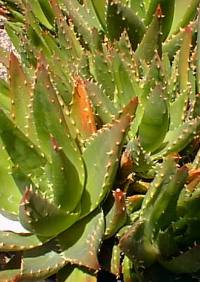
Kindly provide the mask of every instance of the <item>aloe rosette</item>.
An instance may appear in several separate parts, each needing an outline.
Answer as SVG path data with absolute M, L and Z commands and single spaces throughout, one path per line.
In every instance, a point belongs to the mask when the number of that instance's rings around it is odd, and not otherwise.
M 180 261 L 193 261 L 198 252 L 196 247 L 180 256 L 179 252 L 193 244 L 199 238 L 191 229 L 198 221 L 190 210 L 197 204 L 198 193 L 199 139 L 199 37 L 198 0 L 176 1 L 135 1 L 85 0 L 17 1 L 8 0 L 0 2 L 8 18 L 6 29 L 17 51 L 17 56 L 0 49 L 1 60 L 8 70 L 8 81 L 0 80 L 0 180 L 1 184 L 0 210 L 6 217 L 14 219 L 23 226 L 26 233 L 7 231 L 1 231 L 1 252 L 13 254 L 14 266 L 4 264 L 0 273 L 2 281 L 29 281 L 48 277 L 57 272 L 58 281 L 92 280 L 96 278 L 84 272 L 85 266 L 91 275 L 101 267 L 98 257 L 100 246 L 105 239 L 118 235 L 121 239 L 119 245 L 114 246 L 110 271 L 119 276 L 122 268 L 125 281 L 137 280 L 137 270 L 158 262 L 172 272 L 182 272 L 179 267 Z M 195 272 L 199 270 L 192 262 L 187 272 Z M 185 228 L 185 241 L 177 235 Z M 126 254 L 122 263 L 120 247 Z M 169 248 L 163 249 L 166 241 Z

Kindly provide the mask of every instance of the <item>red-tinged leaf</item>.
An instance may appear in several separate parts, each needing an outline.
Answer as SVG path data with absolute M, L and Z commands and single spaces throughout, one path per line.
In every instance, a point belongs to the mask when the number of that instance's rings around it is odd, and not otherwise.
M 77 78 L 75 87 L 73 99 L 71 107 L 71 115 L 76 124 L 77 128 L 78 128 L 83 139 L 85 139 L 89 137 L 94 133 L 97 131 L 95 121 L 93 110 L 86 90 L 86 86 L 83 80 L 79 78 Z

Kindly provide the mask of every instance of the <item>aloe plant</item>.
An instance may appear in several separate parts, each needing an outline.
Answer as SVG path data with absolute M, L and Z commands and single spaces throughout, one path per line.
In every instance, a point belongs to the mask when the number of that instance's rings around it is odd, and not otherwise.
M 119 243 L 113 247 L 110 271 L 119 276 L 123 273 L 125 281 L 142 280 L 143 275 L 140 267 L 147 268 L 156 263 L 175 273 L 191 273 L 199 271 L 198 261 L 194 263 L 200 252 L 195 245 L 190 251 L 185 250 L 199 240 L 199 235 L 192 229 L 200 223 L 197 215 L 199 174 L 199 132 L 200 128 L 199 107 L 199 25 L 197 10 L 200 0 L 186 0 L 184 8 L 181 1 L 114 1 L 72 0 L 30 1 L 24 0 L 15 2 L 3 1 L 8 17 L 6 29 L 20 57 L 0 49 L 2 61 L 8 70 L 8 81 L 0 80 L 0 175 L 1 189 L 0 210 L 6 217 L 14 219 L 24 227 L 23 232 L 1 231 L 0 251 L 13 254 L 19 260 L 12 266 L 5 264 L 0 273 L 0 281 L 31 281 L 46 278 L 56 273 L 58 281 L 95 280 L 95 271 L 101 269 L 103 263 L 98 257 L 99 250 L 105 239 L 120 237 Z M 126 255 L 122 260 L 120 247 Z M 184 231 L 184 238 L 179 234 Z
M 189 171 L 185 165 L 177 169 L 176 163 L 173 157 L 168 157 L 164 162 L 159 172 L 151 184 L 141 206 L 138 217 L 126 233 L 123 234 L 120 240 L 120 246 L 128 257 L 135 263 L 136 269 L 143 266 L 148 266 L 158 261 L 166 268 L 173 272 L 180 273 L 191 273 L 199 271 L 198 254 L 198 249 L 199 235 L 196 228 L 199 223 L 197 208 L 198 204 L 198 200 L 199 172 L 191 167 Z

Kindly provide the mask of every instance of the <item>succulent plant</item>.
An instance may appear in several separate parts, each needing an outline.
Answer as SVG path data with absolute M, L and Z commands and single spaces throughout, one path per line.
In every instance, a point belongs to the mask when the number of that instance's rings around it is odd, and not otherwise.
M 0 211 L 5 217 L 14 219 L 24 227 L 23 231 L 14 232 L 10 230 L 1 231 L 0 251 L 4 254 L 11 254 L 15 265 L 7 263 L 1 267 L 0 281 L 31 281 L 46 278 L 56 273 L 58 281 L 94 281 L 94 275 L 102 266 L 98 258 L 99 250 L 105 239 L 120 237 L 120 242 L 113 247 L 110 271 L 119 276 L 123 273 L 125 282 L 143 278 L 141 269 L 157 263 L 174 273 L 191 273 L 199 271 L 198 250 L 199 235 L 196 231 L 200 221 L 198 216 L 199 178 L 199 132 L 200 128 L 199 101 L 199 22 L 197 9 L 199 0 L 172 1 L 72 0 L 52 0 L 16 1 L 2 1 L 8 18 L 6 29 L 18 53 L 9 53 L 0 48 L 1 60 L 8 70 L 8 81 L 0 80 Z M 121 249 L 126 254 L 123 260 Z
M 198 214 L 199 180 L 199 171 L 191 166 L 189 171 L 186 166 L 178 167 L 173 157 L 168 157 L 163 163 L 157 175 L 151 183 L 148 191 L 143 201 L 138 217 L 126 233 L 120 238 L 120 246 L 125 253 L 135 264 L 136 268 L 150 265 L 157 261 L 172 272 L 179 273 L 191 273 L 199 271 L 199 250 L 198 246 L 200 238 L 198 232 L 199 218 Z

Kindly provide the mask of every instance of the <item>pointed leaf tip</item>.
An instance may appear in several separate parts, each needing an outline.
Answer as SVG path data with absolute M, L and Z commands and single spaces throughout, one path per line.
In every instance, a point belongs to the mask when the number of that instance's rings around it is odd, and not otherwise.
M 161 10 L 161 6 L 159 3 L 156 9 L 156 13 L 155 13 L 157 17 L 157 18 L 161 18 L 163 15 L 162 8 Z
M 84 80 L 79 77 L 76 77 L 75 80 L 74 94 L 71 106 L 71 115 L 77 126 L 83 139 L 85 139 L 89 137 L 94 133 L 97 131 L 94 114 L 93 111 L 90 100 L 87 93 L 86 84 Z

